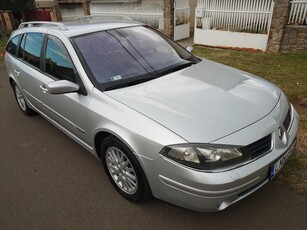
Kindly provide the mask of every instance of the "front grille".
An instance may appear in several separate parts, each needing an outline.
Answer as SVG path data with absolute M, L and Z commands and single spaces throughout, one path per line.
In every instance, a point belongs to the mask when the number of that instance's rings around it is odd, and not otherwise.
M 266 153 L 271 150 L 272 144 L 271 138 L 271 134 L 270 134 L 265 137 L 247 146 L 246 148 L 250 154 L 252 158 L 253 159 L 254 159 Z
M 289 109 L 285 118 L 283 122 L 283 126 L 284 126 L 286 130 L 288 130 L 291 122 L 291 109 Z

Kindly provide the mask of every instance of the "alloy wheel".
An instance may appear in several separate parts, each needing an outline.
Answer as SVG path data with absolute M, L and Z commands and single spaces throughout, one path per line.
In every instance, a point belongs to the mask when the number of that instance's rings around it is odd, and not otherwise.
M 123 151 L 113 146 L 112 146 L 107 149 L 105 157 L 106 161 L 106 164 L 112 178 L 118 187 L 126 193 L 131 194 L 133 194 L 137 191 L 138 187 L 138 183 L 136 173 L 130 161 Z
M 15 93 L 17 101 L 20 107 L 23 111 L 27 111 L 25 110 L 27 109 L 25 100 L 21 92 L 21 91 L 17 85 L 15 85 Z

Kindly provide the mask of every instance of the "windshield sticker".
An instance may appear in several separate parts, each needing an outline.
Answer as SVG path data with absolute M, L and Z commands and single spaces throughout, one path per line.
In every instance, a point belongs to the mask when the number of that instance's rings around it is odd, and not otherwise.
M 117 76 L 113 76 L 112 79 L 114 81 L 122 79 L 123 78 L 119 75 L 115 75 Z

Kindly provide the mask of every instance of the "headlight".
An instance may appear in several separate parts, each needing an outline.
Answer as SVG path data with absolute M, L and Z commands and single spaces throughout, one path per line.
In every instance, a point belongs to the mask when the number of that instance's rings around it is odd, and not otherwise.
M 211 171 L 221 170 L 225 170 L 239 165 L 252 159 L 244 148 L 238 147 L 225 147 L 210 145 L 192 145 L 180 145 L 168 146 L 164 148 L 161 152 L 162 155 L 168 158 L 185 165 L 193 168 Z

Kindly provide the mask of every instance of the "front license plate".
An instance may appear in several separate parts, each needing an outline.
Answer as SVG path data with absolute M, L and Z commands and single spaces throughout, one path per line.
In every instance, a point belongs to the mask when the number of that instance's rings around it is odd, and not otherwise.
M 293 152 L 294 148 L 295 150 L 295 145 L 296 143 L 295 141 L 287 151 L 286 153 L 282 155 L 279 159 L 270 166 L 269 173 L 269 179 L 271 180 L 280 170 L 286 161 Z

